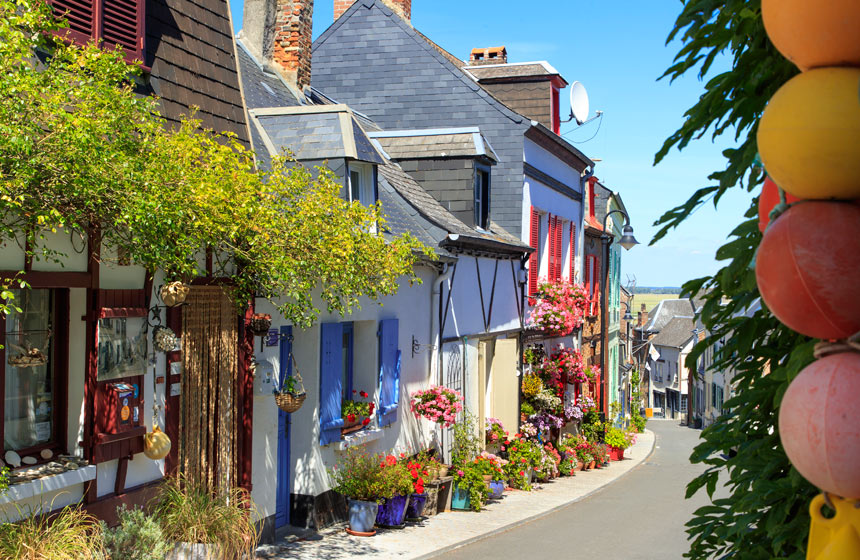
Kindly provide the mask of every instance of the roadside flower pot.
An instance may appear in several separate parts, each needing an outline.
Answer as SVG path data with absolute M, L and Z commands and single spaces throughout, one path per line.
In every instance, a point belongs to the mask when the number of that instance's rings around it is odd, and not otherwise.
M 592 460 L 589 465 L 590 470 L 591 469 L 595 468 L 596 464 L 596 461 L 594 460 Z
M 175 544 L 174 548 L 166 556 L 166 560 L 206 560 L 219 557 L 217 546 L 211 544 L 191 543 L 185 543 L 181 542 Z
M 451 508 L 454 510 L 470 510 L 471 506 L 470 495 L 467 489 L 459 487 L 459 484 L 455 484 L 452 494 Z
M 371 536 L 375 534 L 374 525 L 380 508 L 376 502 L 353 500 L 349 500 L 349 528 L 352 534 L 360 536 Z
M 410 496 L 408 505 L 406 509 L 406 519 L 412 521 L 419 521 L 423 516 L 425 505 L 428 499 L 427 493 L 415 493 Z
M 576 464 L 576 469 L 582 471 L 586 470 L 585 469 L 585 466 L 583 462 L 581 461 L 577 461 Z
M 399 528 L 403 526 L 405 520 L 406 512 L 409 500 L 409 496 L 402 496 L 398 495 L 386 500 L 380 505 L 376 519 L 376 524 L 383 527 L 395 528 Z
M 614 461 L 619 461 L 623 460 L 624 456 L 624 448 L 620 447 L 616 447 L 612 446 L 614 447 L 610 447 L 610 459 Z
M 504 481 L 498 480 L 496 481 L 490 481 L 489 485 L 491 492 L 490 499 L 497 500 L 501 498 L 503 494 L 505 489 L 505 485 Z

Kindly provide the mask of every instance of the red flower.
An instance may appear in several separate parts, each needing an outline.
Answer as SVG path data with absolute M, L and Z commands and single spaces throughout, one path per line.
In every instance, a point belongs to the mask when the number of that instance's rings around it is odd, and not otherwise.
M 512 452 L 516 452 L 517 450 L 517 448 L 516 447 L 512 447 L 511 450 Z
M 362 391 L 359 393 L 362 398 L 366 398 L 368 397 L 368 393 L 364 391 Z
M 519 471 L 519 475 L 521 476 L 525 476 L 525 475 L 524 471 Z
M 418 478 L 418 473 L 417 469 L 412 469 L 410 472 L 410 473 L 413 478 Z
M 354 390 L 352 392 L 353 394 L 357 394 L 355 393 L 358 391 Z
M 392 455 L 388 455 L 385 461 L 388 466 L 392 466 L 396 465 L 397 461 L 396 457 Z
M 370 418 L 365 418 L 362 422 L 362 424 L 363 426 L 367 426 L 370 422 Z
M 374 410 L 375 406 L 375 403 L 369 403 L 369 414 L 372 414 Z
M 353 422 L 357 419 L 356 418 L 355 414 L 351 413 L 347 415 L 347 419 L 349 422 Z
M 401 459 L 406 457 L 406 454 L 404 453 L 400 453 L 400 457 Z

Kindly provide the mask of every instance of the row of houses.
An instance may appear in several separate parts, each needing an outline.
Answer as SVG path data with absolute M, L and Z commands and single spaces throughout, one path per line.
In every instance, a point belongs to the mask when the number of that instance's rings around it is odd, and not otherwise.
M 239 317 L 205 254 L 185 306 L 168 308 L 158 299 L 163 278 L 102 254 L 99 238 L 58 232 L 50 243 L 69 257 L 60 263 L 27 259 L 14 240 L 6 240 L 0 255 L 0 273 L 8 277 L 20 271 L 32 288 L 17 294 L 23 312 L 4 319 L 5 332 L 52 332 L 49 361 L 25 370 L 3 362 L 4 449 L 42 463 L 61 454 L 81 458 L 81 468 L 13 485 L 0 499 L 0 509 L 8 515 L 41 504 L 56 508 L 80 501 L 97 516 L 111 521 L 117 505 L 145 503 L 165 476 L 179 473 L 249 490 L 265 539 L 287 524 L 321 528 L 342 518 L 341 500 L 330 490 L 326 471 L 347 447 L 361 445 L 371 452 L 436 450 L 445 455 L 452 434 L 417 419 L 409 410 L 409 393 L 438 384 L 459 390 L 480 421 L 493 416 L 512 429 L 520 423 L 520 374 L 524 344 L 577 347 L 603 373 L 593 389 L 603 410 L 629 396 L 630 338 L 622 327 L 621 253 L 617 241 L 629 232 L 629 218 L 620 195 L 598 181 L 594 161 L 560 136 L 560 93 L 569 83 L 548 62 L 508 63 L 505 47 L 473 50 L 463 62 L 411 26 L 411 0 L 335 0 L 335 22 L 312 42 L 313 2 L 309 0 L 245 0 L 242 32 L 235 38 L 228 3 L 218 0 L 131 0 L 139 25 L 125 27 L 127 54 L 142 60 L 147 70 L 146 90 L 159 98 L 164 119 L 174 123 L 195 106 L 205 127 L 231 133 L 256 152 L 258 166 L 267 167 L 273 156 L 288 150 L 301 166 L 327 166 L 343 184 L 343 198 L 383 208 L 389 220 L 380 235 L 412 234 L 437 254 L 415 262 L 416 286 L 404 281 L 398 293 L 379 302 L 366 301 L 349 316 L 324 314 L 313 328 L 297 329 L 277 314 L 275 303 L 259 298 Z M 590 296 L 586 324 L 571 336 L 548 339 L 528 328 L 529 300 L 543 279 L 582 282 Z M 102 33 L 113 14 L 98 0 L 53 3 L 76 16 L 68 19 L 77 37 L 113 40 Z M 341 403 L 355 392 L 366 392 L 378 410 L 367 429 L 343 436 Z M 287 414 L 276 407 L 271 393 L 286 376 L 301 374 L 308 399 L 298 412 Z M 165 460 L 149 460 L 143 454 L 143 434 L 160 425 L 174 443 Z M 169 325 L 180 341 L 167 353 L 154 350 L 148 323 Z M 259 340 L 247 326 L 253 312 L 273 315 L 271 330 Z

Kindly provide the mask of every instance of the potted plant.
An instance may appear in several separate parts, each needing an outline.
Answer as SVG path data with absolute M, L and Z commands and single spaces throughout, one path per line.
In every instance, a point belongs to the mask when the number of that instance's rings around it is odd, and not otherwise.
M 328 472 L 332 483 L 332 490 L 347 498 L 349 523 L 348 533 L 357 536 L 371 536 L 375 534 L 374 528 L 379 508 L 378 502 L 384 491 L 380 465 L 381 455 L 370 455 L 356 447 L 350 447 L 340 458 L 336 467 Z
M 423 512 L 428 496 L 425 492 L 425 478 L 429 476 L 426 466 L 428 460 L 425 455 L 420 455 L 416 460 L 406 459 L 406 467 L 409 472 L 412 479 L 413 490 L 410 496 L 406 512 L 406 520 L 418 520 L 423 516 Z
M 614 427 L 611 427 L 606 430 L 605 441 L 607 446 L 609 446 L 609 453 L 611 460 L 618 461 L 622 460 L 624 456 L 624 451 L 629 445 L 629 438 L 625 436 L 624 432 L 618 428 Z
M 381 495 L 382 499 L 376 518 L 376 524 L 384 527 L 401 528 L 404 524 L 409 498 L 414 489 L 412 477 L 404 462 L 393 455 L 388 455 L 379 463 L 382 490 Z M 401 454 L 400 458 L 404 459 L 406 454 Z
M 454 488 L 452 498 L 452 509 L 465 510 L 480 511 L 490 493 L 489 487 L 483 476 L 481 469 L 476 463 L 472 462 L 464 465 L 454 465 Z
M 369 396 L 367 392 L 353 390 L 353 398 L 342 400 L 341 411 L 343 422 L 343 426 L 341 429 L 341 436 L 361 430 L 370 424 L 375 405 L 373 402 L 366 402 L 353 399 L 361 398 L 367 399 Z
M 504 466 L 508 464 L 508 461 L 494 454 L 485 451 L 480 454 L 479 458 L 482 462 L 483 477 L 489 488 L 490 492 L 489 499 L 499 499 L 503 494 L 506 486 L 505 479 Z
M 411 409 L 416 416 L 420 416 L 449 428 L 456 423 L 457 416 L 463 409 L 463 398 L 460 393 L 450 388 L 439 386 L 434 386 L 428 389 L 417 391 L 411 394 Z
M 151 504 L 153 516 L 160 526 L 164 536 L 170 542 L 175 543 L 173 550 L 167 556 L 167 560 L 190 560 L 200 558 L 232 558 L 253 557 L 259 536 L 253 517 L 253 506 L 245 489 L 236 488 L 228 492 L 214 492 L 203 483 L 180 477 L 172 477 L 165 481 Z
M 508 433 L 504 428 L 501 421 L 495 418 L 486 418 L 485 437 L 485 442 L 488 448 L 498 449 L 502 442 L 508 439 Z
M 123 505 L 116 509 L 119 525 L 110 529 L 103 520 L 100 524 L 104 543 L 106 560 L 163 560 L 173 547 L 165 538 L 162 529 L 156 520 L 140 508 L 128 509 Z
M 503 467 L 505 473 L 512 488 L 524 490 L 531 490 L 531 482 L 533 474 L 533 468 L 537 465 L 540 460 L 540 452 L 538 444 L 527 439 L 521 434 L 517 434 L 513 440 L 506 445 L 506 450 L 508 454 L 508 464 Z

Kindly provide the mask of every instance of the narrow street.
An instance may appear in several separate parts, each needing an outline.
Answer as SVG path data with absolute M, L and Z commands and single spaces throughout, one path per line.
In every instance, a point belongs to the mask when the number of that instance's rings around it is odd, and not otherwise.
M 479 558 L 516 559 L 535 557 L 581 559 L 678 559 L 687 549 L 684 525 L 694 510 L 706 504 L 706 495 L 698 494 L 690 500 L 684 500 L 686 484 L 703 468 L 699 465 L 691 465 L 688 459 L 701 431 L 681 426 L 673 420 L 651 420 L 647 427 L 657 435 L 655 452 L 642 464 L 617 481 L 587 498 L 549 515 L 506 532 L 440 556 L 451 560 Z

